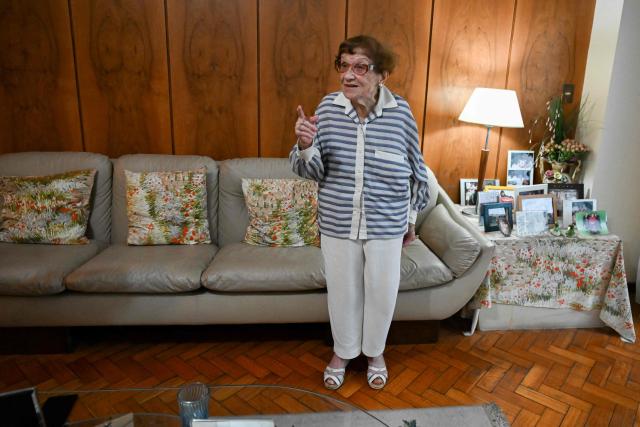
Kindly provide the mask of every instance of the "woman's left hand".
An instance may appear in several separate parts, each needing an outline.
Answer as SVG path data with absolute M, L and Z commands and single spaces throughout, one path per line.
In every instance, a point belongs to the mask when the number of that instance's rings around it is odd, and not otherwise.
M 407 246 L 408 245 L 416 239 L 415 228 L 415 224 L 409 224 L 408 230 L 406 234 L 404 235 L 403 240 L 403 247 Z

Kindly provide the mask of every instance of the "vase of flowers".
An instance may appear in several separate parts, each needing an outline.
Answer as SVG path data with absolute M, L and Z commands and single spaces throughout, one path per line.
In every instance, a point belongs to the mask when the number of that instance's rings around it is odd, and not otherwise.
M 581 168 L 582 161 L 589 151 L 589 147 L 577 141 L 575 135 L 579 117 L 579 107 L 566 112 L 561 97 L 557 96 L 548 101 L 546 105 L 547 110 L 544 133 L 538 143 L 534 145 L 534 149 L 537 145 L 536 165 L 538 166 L 544 182 L 557 182 L 566 183 L 574 181 Z M 529 142 L 531 145 L 535 127 L 541 118 L 537 118 L 529 131 Z M 551 167 L 545 170 L 547 163 Z

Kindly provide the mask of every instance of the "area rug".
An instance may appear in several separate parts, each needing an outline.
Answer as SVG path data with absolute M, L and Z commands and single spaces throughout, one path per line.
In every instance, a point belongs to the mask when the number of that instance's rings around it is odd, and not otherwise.
M 368 416 L 364 413 L 352 412 L 337 412 L 304 414 L 286 415 L 280 415 L 272 417 L 276 427 L 329 427 L 333 426 L 366 427 L 380 426 L 399 427 L 508 427 L 509 423 L 498 406 L 493 403 L 482 405 L 415 409 L 372 411 L 368 412 L 373 416 Z

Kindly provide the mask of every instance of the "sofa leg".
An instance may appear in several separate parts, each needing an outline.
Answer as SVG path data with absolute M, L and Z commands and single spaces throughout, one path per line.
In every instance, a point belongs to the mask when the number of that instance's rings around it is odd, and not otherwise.
M 64 327 L 17 327 L 13 328 L 0 328 L 0 334 L 3 338 L 0 341 L 0 354 L 45 354 L 68 353 L 72 351 L 72 346 L 70 328 Z

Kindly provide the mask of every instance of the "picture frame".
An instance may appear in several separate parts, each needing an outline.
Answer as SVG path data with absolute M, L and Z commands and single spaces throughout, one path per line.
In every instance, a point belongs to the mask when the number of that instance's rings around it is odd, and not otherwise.
M 563 226 L 567 227 L 572 224 L 576 223 L 575 217 L 578 212 L 588 212 L 597 210 L 597 199 L 576 199 L 574 200 L 563 200 Z
M 513 208 L 511 202 L 498 202 L 496 203 L 486 203 L 482 205 L 482 213 L 484 228 L 484 232 L 499 231 L 499 224 L 498 217 L 505 216 L 510 225 L 513 226 L 512 216 Z
M 533 185 L 535 152 L 530 150 L 508 150 L 507 171 L 507 185 Z
M 460 206 L 476 206 L 475 200 L 476 200 L 475 194 L 477 191 L 477 178 L 469 179 L 471 178 L 461 178 L 460 181 Z M 500 185 L 500 179 L 484 179 L 484 186 L 493 185 Z
M 518 211 L 545 211 L 547 215 L 547 224 L 552 225 L 555 223 L 557 217 L 556 214 L 556 200 L 553 195 L 545 194 L 536 194 L 534 195 L 520 196 L 518 200 Z
M 607 219 L 606 211 L 600 210 L 601 211 L 581 212 L 576 213 L 576 227 L 579 235 L 583 237 L 593 237 L 599 235 L 604 235 L 608 234 Z
M 485 191 L 492 191 L 494 190 L 499 192 L 499 202 L 512 202 L 512 209 L 515 210 L 514 195 L 514 186 L 501 186 L 489 185 L 485 187 Z
M 584 183 L 548 183 L 547 194 L 552 194 L 556 199 L 557 216 L 563 218 L 563 204 L 564 200 L 569 200 L 584 199 Z
M 537 235 L 541 234 L 548 230 L 547 215 L 545 211 L 516 211 L 515 215 L 516 219 L 516 234 L 521 237 Z
M 486 203 L 495 203 L 499 201 L 499 192 L 494 190 L 489 190 L 487 191 L 482 191 L 477 194 L 478 198 L 477 203 L 477 209 L 476 213 L 478 214 L 479 218 L 479 225 L 483 225 L 481 206 Z
M 548 184 L 532 184 L 534 185 L 522 186 L 518 186 L 514 187 L 514 205 L 517 206 L 517 201 L 520 196 L 533 195 L 547 194 Z

